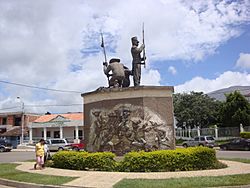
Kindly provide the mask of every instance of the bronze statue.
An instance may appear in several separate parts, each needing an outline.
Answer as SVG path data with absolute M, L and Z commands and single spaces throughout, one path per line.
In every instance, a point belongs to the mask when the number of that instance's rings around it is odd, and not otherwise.
M 109 78 L 109 87 L 122 87 L 123 81 L 125 77 L 125 73 L 124 66 L 121 62 L 120 64 L 120 59 L 114 58 L 112 58 L 109 62 L 109 66 L 105 61 L 103 65 L 104 65 L 103 70 L 104 68 L 104 72 L 108 77 L 111 76 L 112 76 L 110 80 Z M 109 74 L 110 71 L 112 71 L 112 74 Z
M 109 85 L 109 87 L 129 87 L 130 85 L 130 80 L 129 76 L 132 75 L 132 71 L 127 68 L 127 67 L 120 63 L 120 59 L 116 58 L 111 59 L 108 66 L 106 52 L 105 47 L 104 40 L 102 32 L 101 33 L 101 40 L 102 38 L 101 46 L 103 49 L 104 57 L 105 61 L 103 63 L 103 69 L 108 79 Z M 110 71 L 112 71 L 112 74 L 109 74 Z M 110 80 L 109 77 L 112 76 L 112 77 Z M 101 89 L 103 88 L 98 88 Z
M 145 64 L 145 57 L 142 58 L 141 55 L 141 51 L 142 53 L 145 48 L 145 46 L 143 43 L 139 48 L 139 42 L 137 38 L 138 37 L 132 37 L 131 40 L 132 43 L 131 52 L 133 60 L 132 61 L 132 72 L 133 76 L 134 86 L 138 86 L 140 85 L 141 75 L 141 65 L 144 64 Z M 141 62 L 144 61 L 144 63 Z

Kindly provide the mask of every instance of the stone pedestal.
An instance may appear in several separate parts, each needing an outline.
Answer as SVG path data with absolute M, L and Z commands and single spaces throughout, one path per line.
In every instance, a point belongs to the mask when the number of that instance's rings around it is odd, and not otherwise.
M 138 87 L 104 89 L 82 94 L 84 101 L 84 136 L 87 150 L 91 152 L 102 151 L 112 151 L 118 154 L 123 154 L 129 151 L 147 150 L 148 151 L 162 149 L 175 149 L 174 127 L 173 106 L 172 92 L 173 94 L 173 87 L 167 86 L 142 86 Z

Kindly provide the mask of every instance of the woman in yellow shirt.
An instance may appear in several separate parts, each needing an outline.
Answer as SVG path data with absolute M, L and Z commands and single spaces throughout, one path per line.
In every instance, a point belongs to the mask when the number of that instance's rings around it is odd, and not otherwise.
M 37 169 L 37 164 L 40 170 L 41 169 L 42 169 L 44 162 L 44 146 L 45 142 L 44 139 L 41 139 L 36 145 L 35 152 L 36 150 L 36 164 L 34 165 L 34 169 Z

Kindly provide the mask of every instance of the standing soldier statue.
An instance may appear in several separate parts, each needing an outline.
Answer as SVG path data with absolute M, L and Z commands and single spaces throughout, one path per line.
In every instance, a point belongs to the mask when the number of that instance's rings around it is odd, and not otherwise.
M 144 52 L 145 47 L 144 42 L 139 48 L 139 42 L 137 38 L 138 37 L 132 37 L 131 40 L 132 43 L 131 52 L 133 60 L 132 61 L 132 72 L 133 76 L 134 86 L 138 86 L 140 85 L 141 73 L 141 65 L 144 64 L 145 66 L 145 55 L 142 59 L 141 54 L 141 52 Z

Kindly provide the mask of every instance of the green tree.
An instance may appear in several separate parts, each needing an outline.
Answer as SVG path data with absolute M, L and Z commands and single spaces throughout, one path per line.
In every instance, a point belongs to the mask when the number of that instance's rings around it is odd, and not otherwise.
M 243 95 L 242 95 L 237 91 L 234 92 L 229 94 L 226 94 L 226 100 L 223 104 L 221 110 L 221 118 L 222 126 L 227 127 L 237 127 L 241 124 L 248 126 L 250 125 L 250 106 L 249 102 L 245 99 Z
M 221 104 L 221 102 L 217 101 L 205 94 L 201 92 L 191 92 L 190 94 L 184 93 L 185 94 L 181 94 L 179 93 L 174 95 L 174 111 L 175 117 L 177 121 L 177 126 L 182 126 L 185 122 L 187 126 L 195 127 L 193 126 L 207 127 L 210 125 L 217 123 L 219 116 L 219 111 Z

